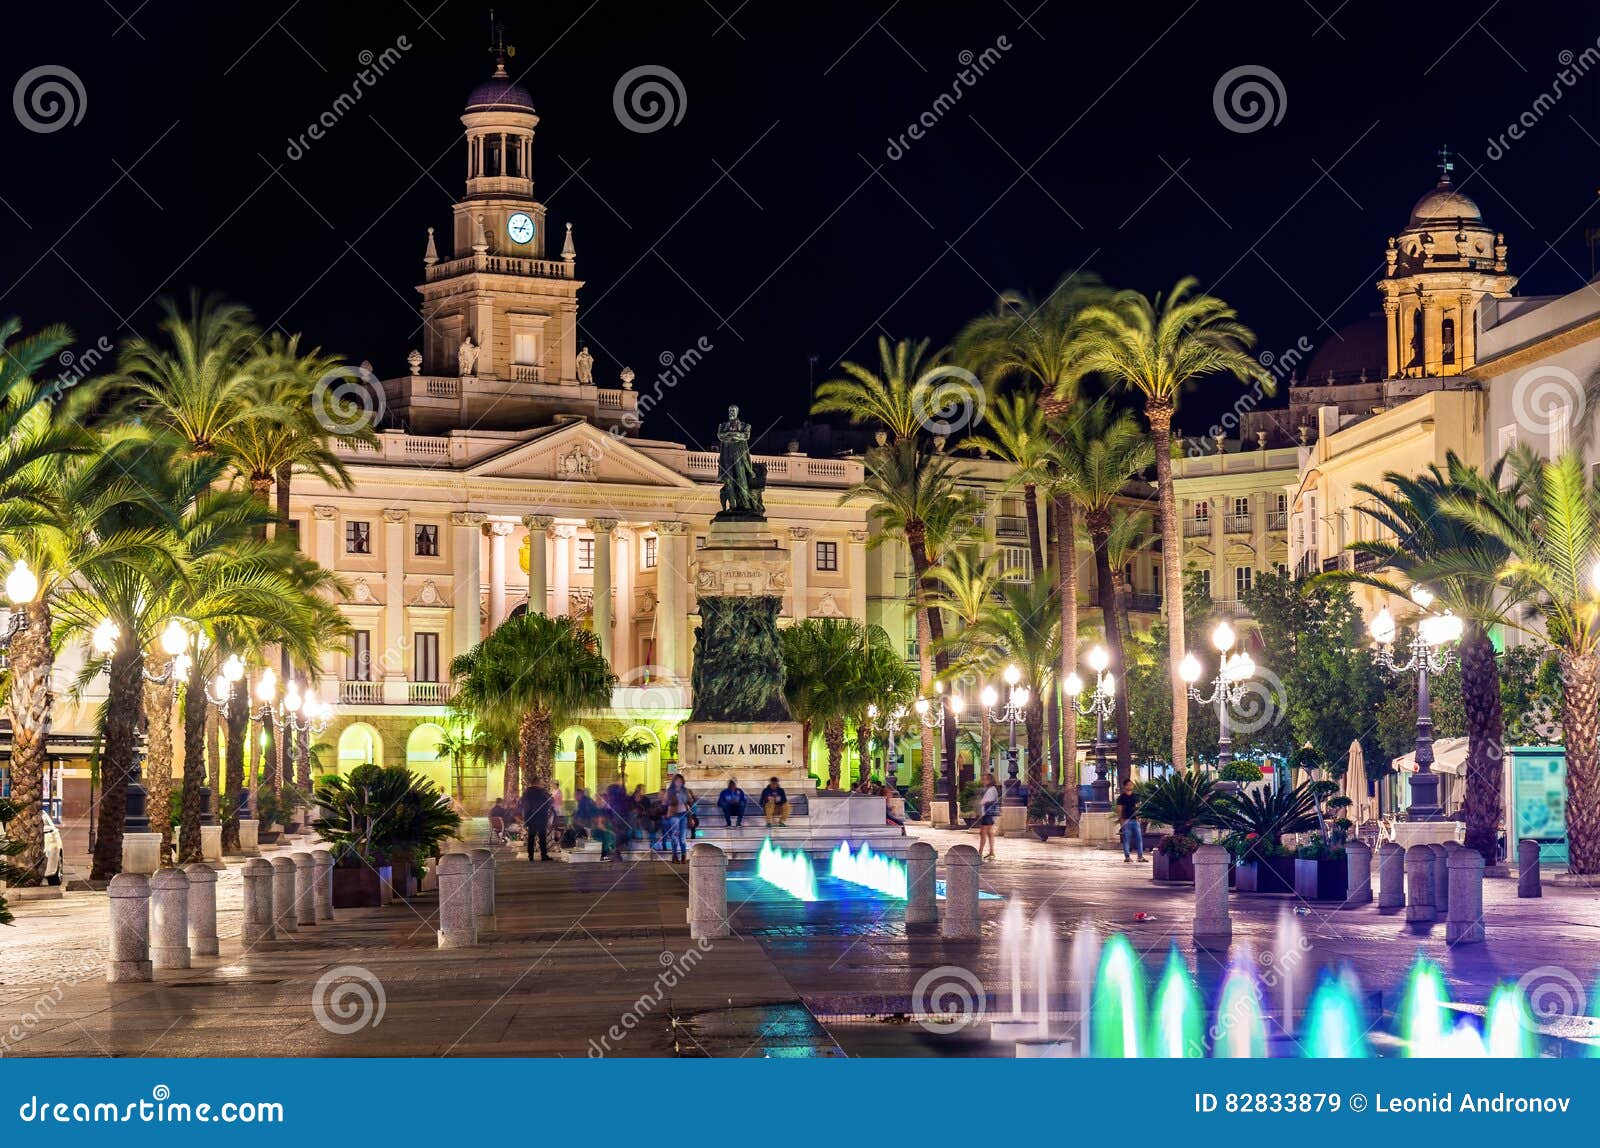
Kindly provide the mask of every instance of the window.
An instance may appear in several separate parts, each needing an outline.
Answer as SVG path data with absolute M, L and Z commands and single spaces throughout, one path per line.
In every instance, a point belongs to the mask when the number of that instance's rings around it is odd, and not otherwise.
M 416 524 L 414 528 L 414 552 L 415 556 L 432 557 L 438 557 L 439 553 L 438 542 L 438 526 L 434 524 Z
M 1237 517 L 1248 517 L 1250 514 L 1250 501 L 1248 497 L 1235 497 L 1233 500 L 1233 514 Z
M 1276 494 L 1276 509 L 1278 514 L 1283 515 L 1287 513 L 1287 495 L 1283 493 Z
M 1442 351 L 1441 360 L 1443 364 L 1453 364 L 1456 359 L 1455 347 L 1456 339 L 1456 324 L 1454 318 L 1444 318 L 1441 325 L 1441 337 Z
M 702 535 L 695 535 L 695 549 L 699 550 L 704 548 L 706 544 L 706 536 Z
M 594 567 L 594 540 L 590 538 L 582 538 L 577 540 L 577 569 L 585 571 L 592 571 Z
M 1518 427 L 1514 423 L 1500 427 L 1498 433 L 1498 451 L 1502 456 L 1518 446 Z
M 658 557 L 658 537 L 654 535 L 648 535 L 643 538 L 642 561 L 644 569 L 653 569 L 657 567 Z
M 371 681 L 371 631 L 362 630 L 353 632 L 350 637 L 350 643 L 347 654 L 346 680 L 365 682 Z
M 1251 588 L 1253 577 L 1253 568 L 1245 566 L 1235 567 L 1234 573 L 1235 587 L 1235 598 L 1242 599 Z
M 284 524 L 285 536 L 289 542 L 296 550 L 300 550 L 300 542 L 301 536 L 300 523 L 298 519 L 290 519 Z
M 1002 577 L 1008 581 L 1028 581 L 1030 577 L 1030 566 L 1029 553 L 1027 547 L 1003 546 L 998 549 Z
M 817 571 L 838 571 L 838 542 L 826 541 L 818 541 L 815 545 L 816 567 Z
M 1288 565 L 1284 563 L 1279 563 L 1275 565 L 1278 578 L 1285 580 L 1289 578 L 1290 569 Z
M 415 682 L 435 683 L 439 681 L 439 637 L 437 633 L 423 632 L 415 635 L 413 678 Z
M 1211 572 L 1209 569 L 1199 570 L 1199 582 L 1201 591 L 1206 598 L 1210 598 L 1212 593 L 1211 578 Z
M 346 552 L 350 554 L 360 554 L 365 555 L 371 553 L 371 523 L 364 521 L 346 521 Z
M 1571 403 L 1565 396 L 1559 396 L 1545 406 L 1545 422 L 1549 429 L 1548 438 L 1548 455 L 1553 458 L 1565 452 L 1569 442 L 1569 433 L 1573 420 Z
M 534 365 L 538 364 L 536 338 L 532 332 L 518 332 L 514 334 L 513 345 L 514 363 L 528 365 Z
M 1210 516 L 1210 506 L 1209 501 L 1198 501 L 1193 504 L 1193 516 L 1196 521 L 1208 521 Z

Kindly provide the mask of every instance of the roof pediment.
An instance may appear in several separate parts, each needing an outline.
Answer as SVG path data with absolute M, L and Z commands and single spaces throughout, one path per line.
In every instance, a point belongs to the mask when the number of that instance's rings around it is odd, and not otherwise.
M 636 450 L 625 438 L 599 429 L 586 422 L 574 421 L 473 464 L 464 471 L 470 477 L 656 486 L 676 488 L 693 488 L 692 480 Z

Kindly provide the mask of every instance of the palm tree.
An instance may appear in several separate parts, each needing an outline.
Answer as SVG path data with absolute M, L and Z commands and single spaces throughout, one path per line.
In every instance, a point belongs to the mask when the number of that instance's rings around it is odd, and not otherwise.
M 990 644 L 995 660 L 1013 663 L 1021 670 L 1023 683 L 1031 689 L 1025 712 L 1028 760 L 1027 785 L 1036 789 L 1043 780 L 1044 734 L 1044 713 L 1042 697 L 1052 686 L 1059 663 L 1060 639 L 1060 616 L 1052 578 L 1043 578 L 1030 582 L 1003 582 L 998 607 L 968 632 L 972 639 Z
M 1435 463 L 1417 477 L 1388 471 L 1381 486 L 1362 483 L 1355 488 L 1371 500 L 1355 508 L 1383 528 L 1385 538 L 1351 544 L 1348 550 L 1373 558 L 1375 570 L 1391 570 L 1405 581 L 1380 573 L 1336 571 L 1319 577 L 1371 586 L 1406 599 L 1414 587 L 1423 584 L 1441 606 L 1462 618 L 1464 626 L 1458 650 L 1461 661 L 1461 685 L 1469 740 L 1466 768 L 1466 845 L 1482 853 L 1489 864 L 1497 861 L 1497 834 L 1500 820 L 1504 731 L 1498 663 L 1489 630 L 1503 624 L 1530 588 L 1519 579 L 1507 582 L 1503 577 L 1512 553 L 1501 540 L 1469 522 L 1445 512 L 1445 502 L 1459 493 L 1469 497 L 1484 484 L 1498 490 L 1503 486 L 1504 458 L 1484 476 L 1451 452 L 1443 470 Z
M 548 785 L 552 775 L 556 720 L 583 710 L 608 706 L 617 679 L 599 648 L 598 638 L 570 618 L 528 613 L 507 620 L 480 643 L 454 660 L 451 670 L 461 707 L 486 722 L 516 714 L 523 786 Z
M 909 667 L 899 651 L 887 640 L 881 643 L 870 641 L 859 662 L 857 680 L 857 709 L 850 715 L 856 731 L 861 776 L 870 777 L 869 741 L 876 724 L 874 713 L 883 714 L 899 709 L 910 709 L 918 692 L 918 675 Z
M 1600 690 L 1600 489 L 1587 478 L 1584 463 L 1576 451 L 1545 461 L 1524 446 L 1508 456 L 1515 480 L 1504 490 L 1479 473 L 1463 473 L 1463 488 L 1450 491 L 1440 502 L 1445 513 L 1476 528 L 1506 547 L 1510 557 L 1501 570 L 1503 580 L 1527 585 L 1547 639 L 1557 652 L 1562 682 L 1561 719 L 1566 756 L 1567 794 L 1566 819 L 1570 870 L 1575 874 L 1600 875 Z
M 1131 612 L 1133 585 L 1126 572 L 1130 560 L 1147 549 L 1153 517 L 1149 511 L 1133 511 L 1121 506 L 1113 510 L 1111 527 L 1106 543 L 1107 556 L 1115 582 L 1118 624 L 1125 643 L 1133 633 L 1130 616 Z
M 613 756 L 617 762 L 617 772 L 619 780 L 625 783 L 628 761 L 646 756 L 655 743 L 641 734 L 635 733 L 627 733 L 613 739 L 597 739 L 596 744 L 598 749 Z
M 869 704 L 880 703 L 881 673 L 873 654 L 896 654 L 884 629 L 852 619 L 824 618 L 804 620 L 780 632 L 785 666 L 785 694 L 793 713 L 805 724 L 805 744 L 809 747 L 812 727 L 820 727 L 828 755 L 828 790 L 840 789 L 847 719 L 862 715 Z
M 1045 419 L 1035 396 L 1017 394 L 995 398 L 984 416 L 989 430 L 969 436 L 962 445 L 967 448 L 993 454 L 1014 468 L 1007 486 L 1022 489 L 1032 571 L 1037 576 L 1045 567 L 1040 529 L 1038 498 L 1038 483 L 1046 481 L 1053 460 L 1052 443 L 1047 433 Z
M 1057 455 L 1064 482 L 1084 511 L 1096 568 L 1098 593 L 1112 669 L 1125 684 L 1115 695 L 1119 781 L 1131 780 L 1131 744 L 1126 683 L 1127 666 L 1125 640 L 1111 558 L 1111 538 L 1118 525 L 1116 502 L 1123 498 L 1128 484 L 1151 464 L 1154 447 L 1131 414 L 1114 411 L 1103 401 L 1084 410 L 1066 429 Z M 1125 536 L 1130 529 L 1124 515 L 1120 532 Z
M 989 647 L 969 637 L 969 632 L 980 626 L 998 606 L 1002 564 L 998 553 L 982 554 L 977 547 L 963 547 L 952 551 L 940 565 L 931 569 L 928 574 L 936 586 L 935 597 L 930 604 L 959 620 L 961 631 L 944 639 L 952 651 L 952 673 L 977 672 L 981 678 L 989 676 L 994 668 Z M 980 760 L 986 769 L 992 755 L 992 723 L 988 706 L 979 705 Z
M 929 341 L 902 340 L 892 345 L 886 337 L 878 338 L 880 363 L 877 371 L 849 361 L 840 364 L 845 376 L 826 381 L 818 387 L 812 407 L 812 414 L 843 413 L 854 424 L 875 422 L 882 425 L 892 441 L 915 439 L 924 429 L 932 404 L 931 399 L 944 375 L 938 371 L 944 356 L 942 351 L 926 358 Z
M 1084 325 L 1083 369 L 1100 373 L 1142 396 L 1146 418 L 1153 434 L 1163 549 L 1162 571 L 1169 640 L 1167 673 L 1173 698 L 1172 757 L 1174 768 L 1182 768 L 1187 759 L 1187 708 L 1184 685 L 1177 671 L 1184 654 L 1184 636 L 1180 531 L 1172 475 L 1171 424 L 1180 395 L 1191 381 L 1213 374 L 1230 374 L 1242 382 L 1254 382 L 1265 394 L 1272 394 L 1275 381 L 1272 373 L 1248 352 L 1256 336 L 1238 320 L 1233 307 L 1209 294 L 1194 294 L 1198 280 L 1184 277 L 1166 297 L 1159 294 L 1153 300 L 1136 291 L 1119 291 L 1108 303 L 1087 307 L 1080 317 Z

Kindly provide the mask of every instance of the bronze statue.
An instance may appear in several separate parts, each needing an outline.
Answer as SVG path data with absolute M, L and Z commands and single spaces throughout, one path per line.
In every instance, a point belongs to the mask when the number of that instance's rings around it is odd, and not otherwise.
M 766 482 L 766 467 L 751 460 L 749 450 L 751 426 L 739 418 L 739 407 L 729 406 L 729 417 L 718 429 L 719 450 L 718 475 L 721 486 L 721 512 L 715 518 L 719 520 L 764 520 L 763 492 Z

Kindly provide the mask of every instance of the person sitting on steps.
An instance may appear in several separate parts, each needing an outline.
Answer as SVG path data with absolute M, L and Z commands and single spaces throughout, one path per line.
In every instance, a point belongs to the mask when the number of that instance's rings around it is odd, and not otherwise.
M 747 800 L 743 790 L 739 787 L 736 779 L 730 778 L 727 786 L 719 795 L 717 804 L 725 819 L 726 827 L 742 827 Z
M 785 826 L 790 811 L 786 793 L 776 776 L 770 778 L 768 783 L 760 795 L 760 801 L 765 815 L 767 827 L 772 827 L 775 821 L 779 827 Z

